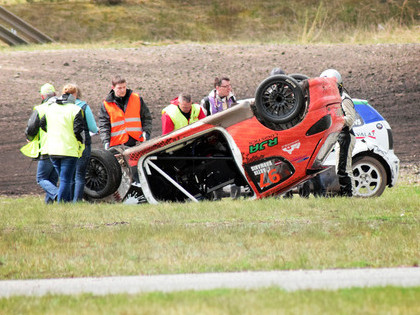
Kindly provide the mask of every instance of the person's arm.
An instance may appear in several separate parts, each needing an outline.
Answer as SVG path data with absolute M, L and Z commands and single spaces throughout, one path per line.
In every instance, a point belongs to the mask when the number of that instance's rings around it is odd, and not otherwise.
M 37 135 L 39 131 L 40 126 L 40 122 L 39 115 L 37 110 L 34 110 L 31 115 L 28 121 L 27 127 L 25 131 L 26 138 L 31 141 Z
M 353 125 L 356 118 L 356 114 L 353 102 L 352 101 L 350 98 L 345 98 L 342 102 L 342 107 L 345 115 L 344 118 L 345 122 L 345 126 L 352 128 Z
M 203 108 L 201 106 L 200 108 L 200 112 L 198 118 L 199 120 L 206 117 L 206 115 Z
M 169 115 L 165 113 L 163 113 L 161 118 L 162 126 L 162 135 L 168 134 L 174 130 L 174 125 Z
M 93 114 L 88 104 L 86 104 L 85 115 L 86 120 L 89 131 L 95 134 L 98 132 L 98 128 Z
M 150 138 L 152 130 L 152 116 L 149 109 L 144 101 L 142 97 L 140 97 L 141 106 L 140 113 L 140 117 L 142 125 L 143 131 L 144 132 L 145 132 L 147 136 L 145 140 L 151 139 Z
M 109 148 L 111 126 L 110 119 L 109 115 L 105 108 L 105 107 L 102 102 L 100 109 L 98 120 L 100 133 L 101 140 L 104 146 L 105 147 L 107 143 Z
M 81 109 L 76 115 L 74 120 L 73 127 L 73 131 L 78 141 L 79 141 L 82 143 L 86 142 L 85 141 L 84 136 L 84 123 L 83 112 Z
M 236 98 L 236 97 L 233 92 L 230 92 L 229 97 L 230 101 L 231 99 L 232 104 L 236 104 L 237 103 Z
M 204 109 L 204 112 L 206 115 L 210 115 L 211 114 L 210 109 L 210 102 L 208 96 L 207 96 L 202 99 L 200 104 L 203 109 Z
M 46 132 L 47 132 L 47 124 L 46 115 L 45 115 L 40 119 L 40 123 L 39 127 Z

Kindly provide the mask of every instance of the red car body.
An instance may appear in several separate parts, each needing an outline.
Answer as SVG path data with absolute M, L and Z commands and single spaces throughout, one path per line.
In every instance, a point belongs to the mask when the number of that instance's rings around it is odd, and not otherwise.
M 322 163 L 330 151 L 344 122 L 341 107 L 341 99 L 335 81 L 325 78 L 315 78 L 309 80 L 309 100 L 302 121 L 288 130 L 274 130 L 267 127 L 259 121 L 252 110 L 253 100 L 245 100 L 228 110 L 205 118 L 200 121 L 164 136 L 158 137 L 122 152 L 124 159 L 130 167 L 137 168 L 139 174 L 142 193 L 147 201 L 152 203 L 161 201 L 172 200 L 161 196 L 155 190 L 160 189 L 166 190 L 165 185 L 171 186 L 181 183 L 175 178 L 179 175 L 163 170 L 170 163 L 165 162 L 152 171 L 158 160 L 167 161 L 182 161 L 187 165 L 186 160 L 190 159 L 192 164 L 200 161 L 200 157 L 195 156 L 193 147 L 176 156 L 170 152 L 177 152 L 177 147 L 182 149 L 199 138 L 207 139 L 215 134 L 221 138 L 225 138 L 232 155 L 221 156 L 219 163 L 229 157 L 238 168 L 235 176 L 244 176 L 239 181 L 242 187 L 248 185 L 251 191 L 248 195 L 256 199 L 279 194 L 292 188 L 316 174 L 323 169 Z M 207 190 L 207 193 L 232 184 L 232 180 L 223 181 Z M 197 198 L 197 191 L 190 191 L 184 187 L 190 194 L 182 192 L 186 199 L 199 200 L 208 198 Z M 216 158 L 212 165 L 217 168 L 217 154 L 200 154 L 206 161 Z M 163 176 L 158 185 L 151 185 L 151 179 L 156 176 Z M 117 199 L 122 200 L 127 197 L 120 194 Z M 175 201 L 182 201 L 183 198 L 175 198 Z M 197 168 L 187 170 L 193 173 Z M 203 182 L 209 177 L 203 177 Z M 162 172 L 170 178 L 165 177 Z
M 331 150 L 344 123 L 339 92 L 335 80 L 327 78 L 315 78 L 307 80 L 302 84 L 287 76 L 276 76 L 268 78 L 260 84 L 255 98 L 241 101 L 233 107 L 166 135 L 155 138 L 128 149 L 115 148 L 111 151 L 99 150 L 92 150 L 91 162 L 87 172 L 85 192 L 86 197 L 91 200 L 120 201 L 131 203 L 173 201 L 187 201 L 212 200 L 233 185 L 242 188 L 242 196 L 257 199 L 280 194 L 289 190 L 325 169 L 322 164 Z

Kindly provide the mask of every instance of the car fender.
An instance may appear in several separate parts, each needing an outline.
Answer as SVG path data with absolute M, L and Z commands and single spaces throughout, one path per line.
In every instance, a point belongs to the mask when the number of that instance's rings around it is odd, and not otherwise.
M 359 145 L 355 149 L 352 154 L 353 158 L 360 154 L 367 154 L 364 152 L 371 152 L 376 155 L 381 157 L 385 161 L 387 165 L 383 165 L 391 172 L 390 180 L 388 186 L 391 187 L 395 186 L 398 179 L 399 171 L 399 160 L 392 150 L 386 151 L 382 149 L 373 141 L 368 138 L 365 138 L 359 142 Z
M 389 187 L 394 187 L 398 179 L 399 173 L 399 164 L 400 162 L 398 158 L 394 153 L 393 150 L 386 151 L 382 149 L 372 140 L 366 138 L 356 142 L 357 144 L 354 149 L 352 153 L 353 158 L 359 155 L 369 155 L 369 154 L 378 156 L 387 164 L 383 166 L 390 172 L 390 180 L 388 184 Z M 324 163 L 325 166 L 335 166 L 336 162 L 335 155 L 335 151 L 332 151 Z

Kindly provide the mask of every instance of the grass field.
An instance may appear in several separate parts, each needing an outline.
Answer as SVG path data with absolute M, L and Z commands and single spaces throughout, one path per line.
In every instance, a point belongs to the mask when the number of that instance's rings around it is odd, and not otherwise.
M 195 203 L 169 203 L 154 205 L 89 204 L 45 206 L 41 197 L 0 198 L 0 279 L 15 279 L 152 274 L 251 270 L 312 269 L 370 267 L 418 266 L 420 259 L 420 186 L 401 184 L 392 189 L 387 189 L 382 197 L 374 199 L 348 199 L 342 198 L 320 199 L 268 199 L 256 201 L 247 200 Z M 353 313 L 374 314 L 416 314 L 420 307 L 420 288 L 381 288 L 288 292 L 273 288 L 252 291 L 234 290 L 216 290 L 200 292 L 156 293 L 99 297 L 83 295 L 73 297 L 47 296 L 40 298 L 15 297 L 0 300 L 0 313 L 5 314 L 259 314 L 349 314 Z
M 257 314 L 272 315 L 292 314 L 301 315 L 325 315 L 350 314 L 376 315 L 380 314 L 395 315 L 418 315 L 420 307 L 420 288 L 399 288 L 387 287 L 363 289 L 358 288 L 333 291 L 305 291 L 287 292 L 274 288 L 247 291 L 243 290 L 217 290 L 196 292 L 191 291 L 172 293 L 154 293 L 131 295 L 96 296 L 88 295 L 72 296 L 16 297 L 5 299 L 0 299 L 0 313 L 4 315 L 25 314 L 43 315 L 62 314 L 78 314 L 82 315 L 101 314 L 120 314 L 129 315 L 133 314 L 168 315 L 216 315 L 220 314 L 229 315 L 253 315 Z
M 257 201 L 231 201 L 154 205 L 86 204 L 45 206 L 41 196 L 18 198 L 0 197 L 0 280 L 44 278 L 257 270 L 320 269 L 340 268 L 418 266 L 420 259 L 420 189 L 418 185 L 399 184 L 396 188 L 386 190 L 382 197 L 374 199 L 269 199 Z M 161 45 L 183 41 L 202 42 L 267 42 L 307 44 L 322 43 L 420 43 L 419 18 L 420 3 L 416 0 L 386 1 L 335 1 L 272 1 L 230 0 L 225 2 L 201 0 L 121 1 L 121 5 L 109 6 L 95 1 L 3 0 L 0 4 L 52 37 L 57 43 L 31 46 L 23 49 L 60 49 L 64 47 L 134 47 L 147 44 Z M 92 296 L 87 294 L 76 296 L 14 297 L 0 299 L 0 314 L 242 314 L 420 314 L 420 288 L 377 288 L 286 292 L 275 288 L 256 290 L 215 290 L 198 292 L 156 293 L 129 295 Z M 10 49 L 0 43 L 0 51 Z
M 374 199 L 346 199 L 341 198 L 319 199 L 269 199 L 253 201 L 246 200 L 196 203 L 167 203 L 155 205 L 91 204 L 44 205 L 41 196 L 15 199 L 1 198 L 0 227 L 0 279 L 15 279 L 125 275 L 254 270 L 311 269 L 369 267 L 419 266 L 420 258 L 420 190 L 418 186 L 400 185 L 393 189 L 388 189 L 382 197 Z
M 224 1 L 192 0 L 183 1 L 169 0 L 152 1 L 148 0 L 120 0 L 117 5 L 106 5 L 112 1 L 102 0 L 57 1 L 51 0 L 4 0 L 0 2 L 9 10 L 34 26 L 61 44 L 99 44 L 103 46 L 135 46 L 153 43 L 164 44 L 182 42 L 235 42 L 294 43 L 301 44 L 324 43 L 414 43 L 420 41 L 419 22 L 420 3 L 416 0 L 393 1 L 371 0 L 318 1 L 304 0 L 290 1 L 254 0 L 228 0 Z

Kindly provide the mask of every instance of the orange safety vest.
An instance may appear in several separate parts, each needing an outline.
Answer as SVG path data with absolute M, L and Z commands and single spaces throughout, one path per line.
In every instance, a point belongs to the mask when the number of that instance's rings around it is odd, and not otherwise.
M 129 139 L 129 135 L 136 140 L 143 142 L 144 140 L 143 135 L 142 137 L 143 131 L 140 116 L 140 108 L 141 110 L 140 98 L 138 94 L 132 93 L 129 98 L 125 113 L 115 102 L 108 102 L 104 101 L 105 108 L 109 115 L 110 119 L 111 126 L 110 143 L 110 147 L 126 143 Z

